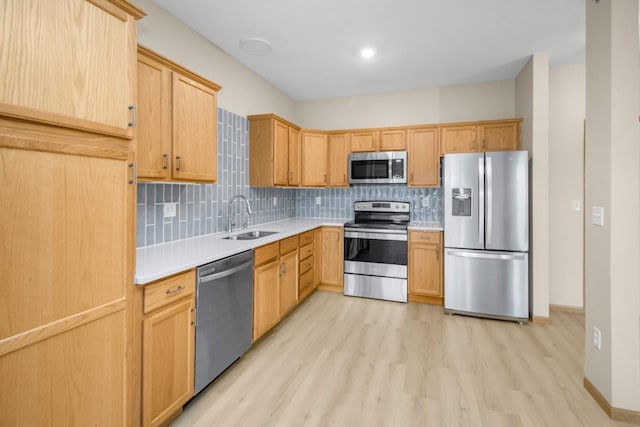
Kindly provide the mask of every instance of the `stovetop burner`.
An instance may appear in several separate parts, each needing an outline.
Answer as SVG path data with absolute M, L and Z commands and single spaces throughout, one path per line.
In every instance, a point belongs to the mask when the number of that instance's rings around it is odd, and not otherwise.
M 407 202 L 385 201 L 359 201 L 354 204 L 355 221 L 345 224 L 345 227 L 365 229 L 377 229 L 406 230 L 410 219 L 410 204 Z

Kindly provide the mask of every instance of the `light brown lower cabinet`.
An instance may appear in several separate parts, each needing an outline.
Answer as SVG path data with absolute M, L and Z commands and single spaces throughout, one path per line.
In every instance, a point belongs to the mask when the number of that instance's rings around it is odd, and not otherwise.
M 409 230 L 408 261 L 408 284 L 409 302 L 429 303 L 431 304 L 442 305 L 443 293 L 442 281 L 443 269 L 442 242 L 442 232 L 438 231 L 429 231 Z
M 253 320 L 253 342 L 259 338 L 279 322 L 281 318 L 296 306 L 298 302 L 298 235 L 277 241 L 255 249 L 254 258 L 254 297 Z
M 342 293 L 343 292 L 344 250 L 344 229 L 340 226 L 323 226 L 321 234 L 321 240 L 320 282 L 318 289 Z
M 195 270 L 190 271 L 144 286 L 144 312 L 142 338 L 142 426 L 153 426 L 164 425 L 182 412 L 182 406 L 193 396 L 194 388 L 195 301 Z

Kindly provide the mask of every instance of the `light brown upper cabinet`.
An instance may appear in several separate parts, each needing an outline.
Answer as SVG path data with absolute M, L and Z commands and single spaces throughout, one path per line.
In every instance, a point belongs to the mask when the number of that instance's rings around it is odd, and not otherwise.
M 373 130 L 368 130 L 356 131 L 351 133 L 351 152 L 395 151 L 402 151 L 406 150 L 406 129 L 391 129 Z
M 302 162 L 301 186 L 312 187 L 326 187 L 328 184 L 328 138 L 326 133 L 322 132 L 302 130 L 302 137 L 301 152 Z
M 513 121 L 497 122 L 483 124 L 479 126 L 479 137 L 482 141 L 484 151 L 502 151 L 519 150 L 521 146 L 520 132 L 521 120 L 517 120 Z
M 144 12 L 126 1 L 104 1 L 60 0 L 43 2 L 38 0 L 21 0 L 8 3 L 2 1 L 3 22 L 6 26 L 0 39 L 0 51 L 6 53 L 0 63 L 0 112 L 16 117 L 119 137 L 132 138 L 135 106 L 136 20 L 144 16 Z
M 408 165 L 408 185 L 419 187 L 439 187 L 439 170 L 440 164 L 439 160 L 440 154 L 438 140 L 438 127 L 427 127 L 413 128 L 409 130 Z
M 220 87 L 142 46 L 138 46 L 138 88 L 137 131 L 138 177 L 144 180 L 172 180 L 202 182 L 215 182 L 217 178 L 217 92 Z
M 350 133 L 336 133 L 328 135 L 329 153 L 329 187 L 348 187 L 348 160 L 351 144 L 350 145 L 351 137 Z
M 407 149 L 406 140 L 406 129 L 389 129 L 379 131 L 379 151 L 403 151 Z
M 459 124 L 455 124 L 445 125 L 441 127 L 441 144 L 442 154 L 451 153 L 492 151 L 500 151 L 519 150 L 521 145 L 520 129 L 521 119 L 512 119 L 510 120 L 490 121 Z
M 372 130 L 364 130 L 364 131 L 351 132 L 351 152 L 370 152 L 378 150 L 378 142 L 377 144 L 378 137 L 377 132 Z
M 250 185 L 261 187 L 284 186 L 300 186 L 300 128 L 293 124 L 273 114 L 247 116 L 250 123 L 249 137 L 250 141 L 249 154 L 250 168 Z
M 477 125 L 448 125 L 440 128 L 441 134 L 442 154 L 451 153 L 476 152 L 482 151 L 476 137 L 477 133 Z

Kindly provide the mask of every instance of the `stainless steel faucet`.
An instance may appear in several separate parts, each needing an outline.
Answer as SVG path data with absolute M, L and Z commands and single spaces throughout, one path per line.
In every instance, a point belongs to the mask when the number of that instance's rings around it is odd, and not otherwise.
M 228 204 L 228 232 L 233 232 L 233 226 L 236 224 L 232 222 L 232 207 L 235 200 L 240 199 L 246 201 L 246 210 L 249 216 L 253 214 L 249 200 L 243 195 L 236 195 L 231 198 Z M 244 226 L 245 230 L 248 226 L 248 223 L 245 222 Z

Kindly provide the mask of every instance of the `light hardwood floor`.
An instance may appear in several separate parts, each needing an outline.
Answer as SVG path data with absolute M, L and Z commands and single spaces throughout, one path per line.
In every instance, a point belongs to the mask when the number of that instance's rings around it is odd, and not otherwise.
M 551 325 L 545 326 L 445 315 L 441 307 L 380 301 L 348 297 L 328 292 L 316 292 L 258 343 L 239 361 L 187 405 L 173 426 L 474 426 L 623 426 L 628 424 L 612 422 L 583 388 L 584 315 L 551 311 Z

